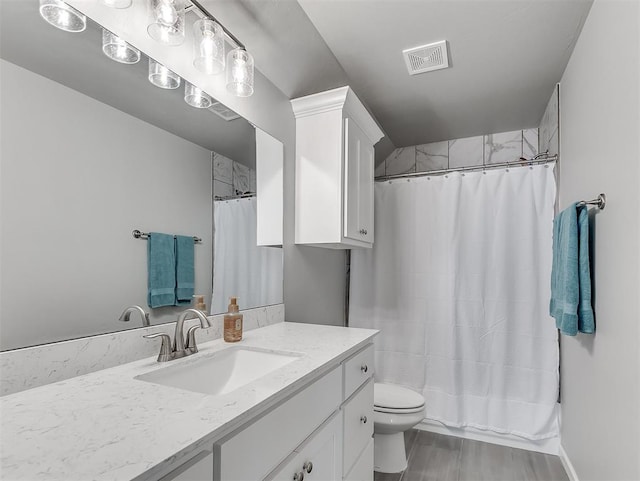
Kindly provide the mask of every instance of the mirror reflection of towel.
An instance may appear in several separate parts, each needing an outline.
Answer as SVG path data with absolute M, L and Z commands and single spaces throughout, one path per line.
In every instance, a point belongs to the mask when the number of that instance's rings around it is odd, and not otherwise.
M 195 276 L 194 261 L 194 241 L 193 237 L 181 236 L 175 236 L 176 256 L 176 287 L 175 291 L 176 299 L 175 305 L 188 305 L 191 303 L 195 288 L 194 281 Z
M 152 308 L 175 305 L 176 268 L 175 249 L 175 240 L 173 235 L 151 232 L 147 240 L 148 268 L 148 305 Z

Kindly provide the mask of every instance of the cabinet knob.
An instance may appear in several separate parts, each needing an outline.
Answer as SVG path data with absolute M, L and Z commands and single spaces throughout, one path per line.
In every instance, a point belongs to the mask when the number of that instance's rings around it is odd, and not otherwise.
M 313 463 L 310 461 L 308 461 L 303 464 L 303 470 L 307 472 L 308 474 L 312 472 L 313 467 Z
M 363 373 L 367 373 L 368 371 L 368 366 L 365 364 L 364 363 L 361 367 L 361 370 Z
M 304 479 L 304 472 L 302 471 L 299 472 L 294 474 L 293 479 L 293 481 L 303 481 Z
M 368 232 L 365 228 L 364 231 L 364 235 L 367 235 Z
M 361 416 L 360 421 L 364 424 L 368 423 L 367 422 L 367 417 L 365 416 Z

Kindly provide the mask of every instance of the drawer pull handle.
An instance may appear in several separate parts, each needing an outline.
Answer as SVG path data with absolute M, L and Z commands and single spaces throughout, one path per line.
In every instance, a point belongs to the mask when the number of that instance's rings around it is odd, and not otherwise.
M 368 423 L 367 422 L 367 417 L 365 416 L 361 416 L 360 421 L 364 424 Z
M 303 470 L 307 472 L 308 474 L 312 472 L 313 467 L 313 463 L 310 461 L 308 461 L 303 464 Z
M 294 474 L 293 479 L 293 481 L 303 481 L 304 479 L 304 472 L 302 471 L 299 472 Z
M 365 364 L 364 363 L 361 367 L 361 370 L 363 373 L 367 373 L 368 371 L 368 366 Z

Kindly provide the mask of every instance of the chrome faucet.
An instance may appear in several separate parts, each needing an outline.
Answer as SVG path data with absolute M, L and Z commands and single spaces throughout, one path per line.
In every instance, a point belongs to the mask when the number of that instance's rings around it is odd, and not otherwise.
M 143 336 L 149 339 L 160 337 L 162 340 L 158 362 L 164 362 L 185 357 L 198 352 L 195 337 L 195 331 L 199 328 L 205 329 L 211 327 L 208 319 L 202 311 L 194 309 L 187 309 L 180 314 L 177 320 L 173 343 L 171 342 L 171 338 L 168 334 L 160 333 L 156 333 Z M 186 341 L 183 332 L 183 327 L 185 319 L 191 314 L 195 315 L 200 321 L 200 326 L 193 326 L 188 330 Z
M 130 317 L 132 312 L 139 312 L 140 316 L 141 316 L 142 320 L 143 327 L 147 327 L 151 325 L 150 322 L 149 313 L 145 312 L 140 306 L 136 305 L 126 308 L 119 317 L 119 321 L 126 322 L 130 322 Z

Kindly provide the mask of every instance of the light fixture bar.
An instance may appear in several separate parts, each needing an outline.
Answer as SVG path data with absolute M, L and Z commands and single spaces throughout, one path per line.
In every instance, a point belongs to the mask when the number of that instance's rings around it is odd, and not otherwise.
M 223 30 L 226 36 L 239 48 L 246 50 L 246 48 L 243 43 L 238 40 L 225 26 L 212 15 L 209 12 L 206 8 L 204 8 L 200 2 L 196 0 L 188 0 L 203 16 L 208 18 L 216 22 Z

